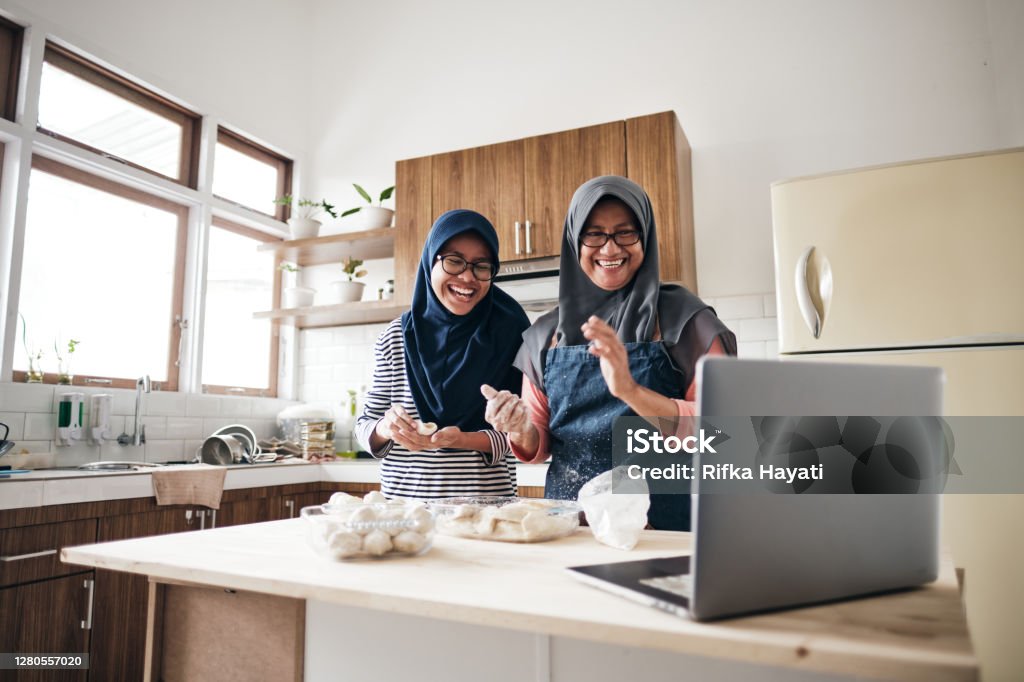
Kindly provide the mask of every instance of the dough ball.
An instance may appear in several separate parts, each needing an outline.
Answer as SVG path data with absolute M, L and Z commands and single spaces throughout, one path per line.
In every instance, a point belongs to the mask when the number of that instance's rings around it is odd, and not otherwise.
M 435 433 L 438 429 L 437 424 L 432 422 L 417 422 L 416 427 L 418 433 L 423 436 L 429 436 Z
M 395 536 L 406 530 L 405 513 L 403 509 L 392 508 L 388 508 L 380 511 L 377 517 L 382 529 L 386 531 L 390 536 Z
M 332 557 L 340 559 L 351 557 L 356 555 L 360 552 L 363 542 L 363 538 L 357 534 L 349 531 L 342 530 L 332 533 L 328 541 L 327 548 Z
M 495 507 L 486 507 L 479 512 L 475 525 L 477 534 L 483 536 L 488 536 L 494 533 L 496 524 L 498 520 L 496 515 L 499 510 Z
M 496 520 L 491 536 L 494 539 L 509 541 L 520 541 L 525 540 L 525 534 L 521 523 L 515 522 Z
M 344 505 L 361 503 L 361 498 L 344 492 L 336 492 L 331 495 L 328 503 L 332 505 Z
M 311 524 L 310 529 L 311 539 L 315 547 L 322 548 L 328 545 L 330 535 L 339 528 L 338 524 L 332 522 L 331 517 L 321 516 L 316 516 L 309 519 Z
M 534 508 L 529 505 L 520 502 L 515 502 L 497 508 L 494 515 L 497 520 L 509 521 L 518 523 Z
M 540 511 L 536 511 L 524 516 L 522 523 L 525 539 L 529 541 L 542 541 L 565 535 L 574 530 L 578 523 L 578 518 L 570 515 L 550 515 Z
M 346 520 L 347 523 L 353 531 L 365 534 L 370 530 L 369 526 L 378 520 L 378 515 L 375 509 L 371 506 L 358 506 Z
M 399 552 L 414 553 L 421 551 L 426 544 L 427 540 L 423 534 L 410 530 L 405 530 L 394 537 L 392 540 L 395 550 Z
M 362 548 L 369 554 L 375 556 L 382 556 L 391 550 L 393 546 L 392 540 L 390 534 L 383 530 L 377 529 L 366 534 L 362 539 Z
M 456 506 L 450 517 L 456 519 L 472 519 L 477 516 L 479 509 L 471 505 L 465 504 Z
M 469 519 L 465 518 L 457 519 L 450 517 L 442 517 L 437 520 L 437 528 L 446 534 L 461 537 L 472 537 L 476 535 L 476 529 L 473 519 Z
M 410 528 L 421 533 L 426 533 L 433 529 L 434 525 L 433 514 L 423 506 L 419 506 L 408 509 L 405 513 L 404 517 L 409 523 Z
M 361 500 L 365 503 L 370 504 L 387 503 L 389 499 L 379 491 L 373 491 L 366 494 Z

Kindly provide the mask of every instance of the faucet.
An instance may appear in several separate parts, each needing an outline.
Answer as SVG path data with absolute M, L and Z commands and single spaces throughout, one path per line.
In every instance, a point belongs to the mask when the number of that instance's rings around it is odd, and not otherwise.
M 145 437 L 144 424 L 141 423 L 142 415 L 142 393 L 151 393 L 151 381 L 149 375 L 144 375 L 137 380 L 136 389 L 135 409 L 133 433 L 129 436 L 126 432 L 118 436 L 117 442 L 121 445 L 133 445 L 138 446 L 145 443 Z

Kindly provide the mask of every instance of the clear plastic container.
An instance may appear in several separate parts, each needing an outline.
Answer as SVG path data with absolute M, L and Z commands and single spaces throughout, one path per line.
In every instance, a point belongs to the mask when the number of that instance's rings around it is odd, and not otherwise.
M 308 543 L 319 555 L 336 560 L 377 559 L 419 555 L 429 550 L 432 544 L 435 524 L 433 512 L 421 503 L 392 501 L 385 503 L 326 504 L 302 508 L 301 515 L 306 522 Z
M 571 535 L 579 526 L 579 505 L 573 501 L 510 497 L 454 497 L 429 502 L 427 506 L 434 511 L 437 532 L 446 535 L 468 538 L 510 542 L 542 542 Z

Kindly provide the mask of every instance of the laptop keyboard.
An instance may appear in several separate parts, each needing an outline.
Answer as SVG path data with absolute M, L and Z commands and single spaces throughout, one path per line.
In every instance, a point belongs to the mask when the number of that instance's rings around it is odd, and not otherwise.
M 663 576 L 655 578 L 640 579 L 639 582 L 644 585 L 673 594 L 683 597 L 691 598 L 693 586 L 691 573 Z

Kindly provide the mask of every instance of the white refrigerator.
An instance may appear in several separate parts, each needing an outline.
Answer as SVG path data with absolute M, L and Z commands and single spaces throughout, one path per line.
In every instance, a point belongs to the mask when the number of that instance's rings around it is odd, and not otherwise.
M 945 370 L 944 412 L 951 416 L 1024 415 L 1024 148 L 919 161 L 783 181 L 771 186 L 780 354 L 783 359 L 940 366 Z M 947 495 L 943 501 L 943 537 L 957 567 L 965 569 L 964 592 L 971 635 L 985 680 L 1024 679 L 1024 646 L 1020 645 L 1024 624 L 1024 495 Z

